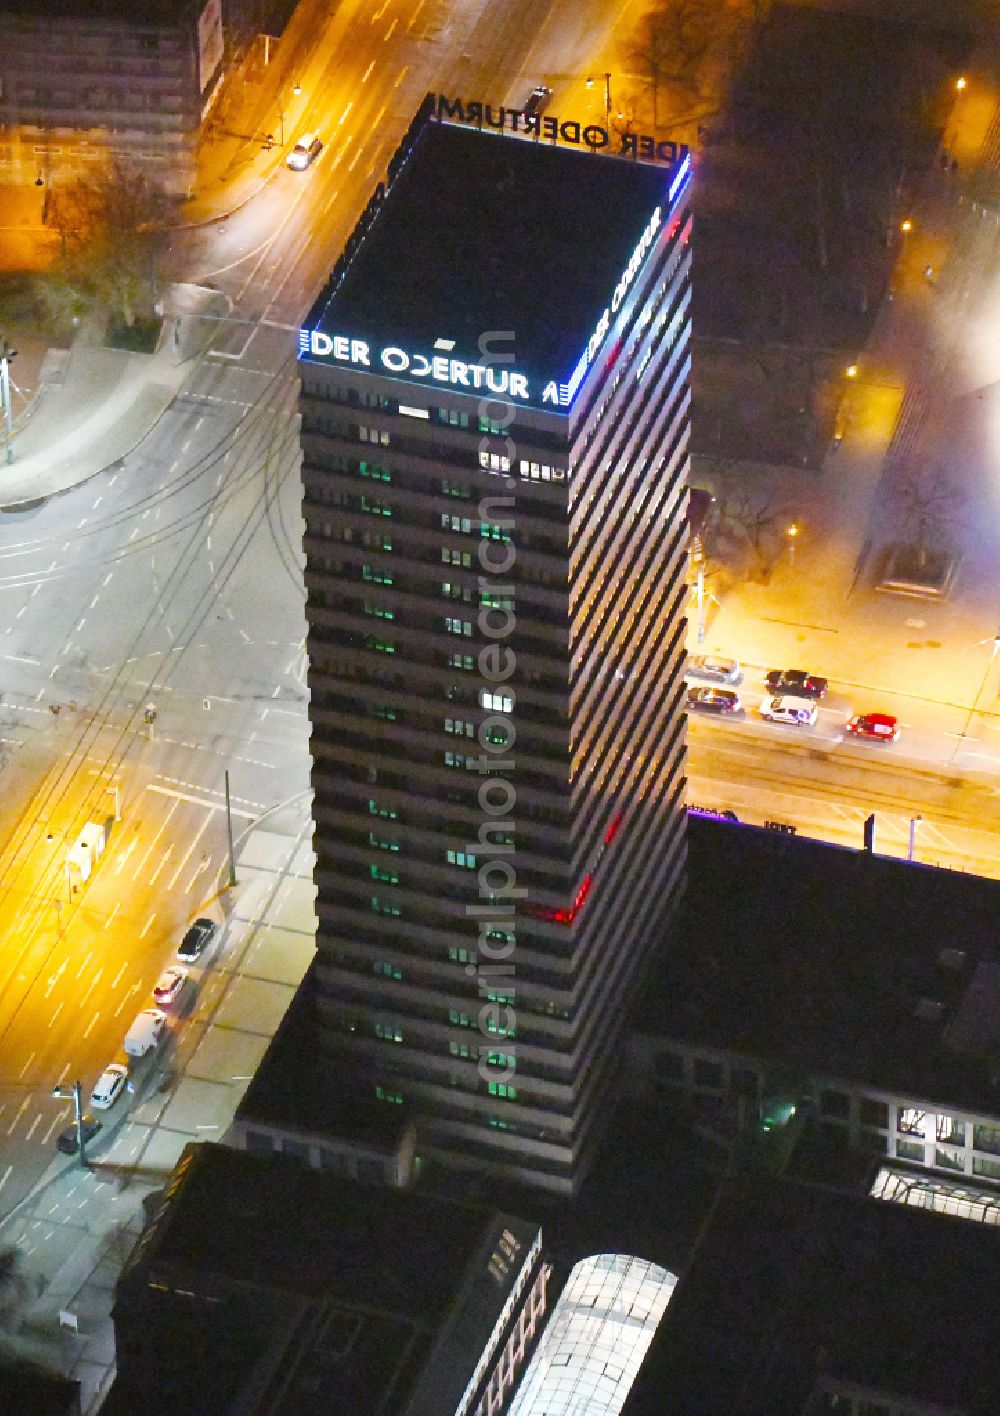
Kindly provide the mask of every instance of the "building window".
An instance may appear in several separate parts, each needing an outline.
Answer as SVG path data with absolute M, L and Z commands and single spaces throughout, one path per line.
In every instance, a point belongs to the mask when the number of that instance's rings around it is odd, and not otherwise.
M 395 653 L 395 647 L 394 642 L 381 639 L 370 634 L 365 636 L 364 643 L 364 647 L 369 650 L 379 653 L 391 655 Z
M 925 1149 L 923 1144 L 917 1142 L 897 1140 L 896 1147 L 896 1154 L 898 1158 L 909 1159 L 923 1163 L 925 1158 Z
M 445 732 L 475 738 L 475 725 L 470 721 L 447 718 L 444 721 Z
M 509 1122 L 501 1118 L 491 1115 L 488 1119 L 489 1126 L 499 1129 L 506 1130 L 512 1130 L 516 1128 Z
M 369 814 L 392 820 L 398 819 L 398 811 L 394 808 L 385 805 L 378 802 L 374 799 L 369 799 L 368 806 Z
M 449 1041 L 449 1051 L 452 1056 L 475 1060 L 478 1056 L 478 1049 L 475 1045 L 462 1041 L 453 1041 Z
M 463 754 L 446 751 L 444 754 L 444 762 L 447 767 L 462 768 L 471 770 L 475 767 L 476 759 Z
M 392 586 L 393 582 L 393 575 L 390 573 L 379 570 L 367 563 L 362 566 L 362 578 L 365 581 L 383 586 Z
M 455 497 L 461 499 L 470 499 L 472 495 L 471 489 L 467 484 L 459 483 L 449 479 L 443 479 L 441 483 L 441 490 L 444 495 Z
M 378 1085 L 376 1085 L 375 1090 L 376 1098 L 381 1101 L 393 1104 L 401 1105 L 403 1101 L 402 1093 L 398 1091 Z
M 510 534 L 494 523 L 480 522 L 480 534 L 482 538 L 505 543 L 509 543 L 511 539 Z
M 375 912 L 380 913 L 394 917 L 400 917 L 401 913 L 400 907 L 396 905 L 382 900 L 376 896 L 372 896 L 370 901 L 371 909 Z
M 500 454 L 480 451 L 479 456 L 479 465 L 486 470 L 497 473 L 505 473 L 510 471 L 511 463 L 510 458 Z
M 457 635 L 462 635 L 466 637 L 471 637 L 472 633 L 472 626 L 471 622 L 451 617 L 446 617 L 444 623 L 447 632 Z
M 393 722 L 397 721 L 398 714 L 396 708 L 382 704 L 374 704 L 369 706 L 369 710 L 372 716 L 381 720 Z
M 494 1065 L 505 1068 L 513 1068 L 516 1063 L 515 1054 L 496 1051 L 489 1051 L 487 1058 L 488 1065 Z
M 474 659 L 472 655 L 457 653 L 450 653 L 448 657 L 448 663 L 449 667 L 470 671 L 474 668 Z
M 362 425 L 359 428 L 359 436 L 361 441 L 384 446 L 390 445 L 390 437 L 389 432 L 373 428 Z
M 463 964 L 475 964 L 477 960 L 476 952 L 459 946 L 448 946 L 448 956 L 449 960 Z
M 468 1028 L 472 1025 L 469 1014 L 463 1011 L 453 1009 L 449 1009 L 449 1022 L 454 1025 Z
M 394 1024 L 388 1024 L 376 1022 L 374 1027 L 375 1035 L 380 1039 L 402 1044 L 403 1038 L 401 1030 Z
M 502 610 L 513 611 L 514 607 L 514 598 L 510 596 L 502 596 L 487 592 L 483 592 L 480 596 L 480 605 L 485 608 L 493 608 Z
M 372 879 L 382 882 L 394 885 L 398 884 L 398 873 L 395 871 L 374 863 L 370 865 L 370 874 Z
M 467 534 L 471 534 L 471 519 L 466 517 L 462 517 L 445 513 L 441 513 L 441 526 L 443 530 Z
M 379 465 L 365 461 L 360 461 L 358 465 L 358 472 L 361 477 L 389 484 L 392 480 L 390 471 L 386 468 Z
M 369 549 L 391 552 L 393 548 L 392 540 L 390 536 L 379 531 L 362 531 L 361 536 L 362 545 Z
M 444 563 L 471 569 L 471 553 L 448 547 L 442 547 L 442 562 Z
M 446 849 L 446 858 L 448 863 L 454 865 L 470 869 L 476 869 L 476 856 L 465 852 L 457 851 L 450 849 Z
M 504 1099 L 515 1100 L 517 1095 L 516 1088 L 511 1085 L 502 1083 L 488 1082 L 488 1094 L 492 1096 L 499 1097 Z
M 248 1129 L 246 1133 L 246 1148 L 248 1152 L 260 1154 L 271 1154 L 274 1149 L 274 1139 L 270 1134 Z
M 398 981 L 402 981 L 402 975 L 401 971 L 393 965 L 389 963 L 381 961 L 376 961 L 373 965 L 373 972 L 378 975 Z
M 386 503 L 378 499 L 370 498 L 363 493 L 360 498 L 360 510 L 365 513 L 378 516 L 388 517 L 392 517 L 392 508 Z
M 444 425 L 463 428 L 469 428 L 469 414 L 439 407 L 434 410 L 435 420 Z
M 984 1124 L 973 1124 L 973 1149 L 1000 1156 L 1000 1127 Z
M 395 619 L 395 612 L 383 606 L 366 601 L 363 606 L 364 614 L 384 620 L 391 621 Z
M 443 597 L 456 600 L 459 599 L 467 603 L 471 603 L 473 597 L 471 587 L 452 582 L 441 582 L 441 593 Z
M 479 432 L 496 436 L 503 436 L 506 432 L 508 425 L 503 425 L 492 421 L 484 417 L 479 417 L 478 422 L 478 426 Z
M 388 852 L 398 853 L 399 849 L 399 844 L 395 839 L 379 835 L 374 832 L 369 832 L 369 842 L 371 846 Z
M 398 407 L 398 413 L 403 416 L 425 420 L 429 419 L 429 411 L 425 408 L 421 408 L 409 405 L 405 405 L 401 403 Z
M 863 1096 L 860 1100 L 860 1122 L 862 1126 L 875 1127 L 883 1129 L 888 1129 L 888 1107 L 887 1103 L 871 1099 Z

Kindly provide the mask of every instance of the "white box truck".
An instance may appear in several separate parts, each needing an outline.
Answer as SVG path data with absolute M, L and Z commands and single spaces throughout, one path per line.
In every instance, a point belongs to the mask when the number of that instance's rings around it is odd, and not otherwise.
M 72 885 L 83 884 L 89 879 L 95 865 L 106 845 L 107 834 L 104 826 L 94 822 L 88 822 L 71 848 L 67 860 L 67 869 Z

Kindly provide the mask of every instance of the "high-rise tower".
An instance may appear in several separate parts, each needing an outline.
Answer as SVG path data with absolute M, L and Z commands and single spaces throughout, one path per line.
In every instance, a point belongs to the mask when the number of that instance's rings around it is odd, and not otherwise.
M 632 992 L 679 891 L 683 868 L 685 524 L 689 394 L 689 162 L 650 165 L 432 120 L 416 127 L 394 161 L 391 184 L 365 214 L 301 335 L 300 369 L 319 928 L 318 999 L 329 1084 L 411 1110 L 421 1131 L 421 1152 L 568 1193 L 575 1187 L 611 1091 L 618 1038 Z

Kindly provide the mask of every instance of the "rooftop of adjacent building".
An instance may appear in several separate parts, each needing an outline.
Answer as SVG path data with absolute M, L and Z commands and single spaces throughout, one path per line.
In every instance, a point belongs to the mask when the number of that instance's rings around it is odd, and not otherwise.
M 393 183 L 336 293 L 323 292 L 305 322 L 310 329 L 429 352 L 438 338 L 456 341 L 451 356 L 472 364 L 484 360 L 481 338 L 494 339 L 494 351 L 512 357 L 510 368 L 525 372 L 535 381 L 568 381 L 657 205 L 666 217 L 670 182 L 675 170 L 500 133 L 429 121 L 423 126 L 409 158 Z
M 110 1411 L 129 1410 L 144 1382 L 160 1391 L 160 1412 L 225 1410 L 238 1392 L 275 1383 L 273 1411 L 298 1415 L 329 1410 L 335 1398 L 345 1410 L 434 1411 L 434 1401 L 417 1399 L 432 1372 L 436 1394 L 456 1406 L 539 1229 L 506 1214 L 334 1177 L 281 1155 L 262 1157 L 205 1142 L 187 1146 L 164 1197 L 119 1283 L 115 1325 L 142 1329 L 143 1350 L 128 1341 Z M 187 1373 L 176 1370 L 176 1353 L 197 1335 L 198 1360 Z M 514 1261 L 496 1266 L 495 1253 L 504 1235 L 515 1238 Z
M 994 1339 L 1000 1317 L 1000 1232 L 981 1225 L 765 1176 L 733 1183 L 723 1195 L 667 1309 L 622 1416 L 716 1416 L 720 1411 L 766 1411 L 769 1416 L 800 1416 L 813 1390 L 893 1395 L 907 1407 L 985 1416 L 996 1411 L 1000 1380 L 1000 1351 Z
M 690 816 L 687 892 L 670 941 L 653 973 L 636 1025 L 639 1033 L 737 1053 L 791 1069 L 794 1074 L 836 1078 L 888 1092 L 990 1114 L 1000 1111 L 1000 883 L 725 821 Z
M 199 8 L 199 0 L 59 0 L 54 6 L 51 0 L 0 0 L 0 17 L 7 19 L 20 17 L 44 19 L 49 24 L 60 21 L 110 22 L 120 25 L 147 28 L 151 26 L 175 25 L 180 21 L 192 18 Z
M 10 1360 L 0 1361 L 0 1404 L 5 1416 L 80 1416 L 80 1383 Z

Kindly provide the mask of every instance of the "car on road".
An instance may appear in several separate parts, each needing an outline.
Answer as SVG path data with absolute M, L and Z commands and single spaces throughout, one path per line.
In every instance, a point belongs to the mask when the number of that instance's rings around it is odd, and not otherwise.
M 868 740 L 882 742 L 895 742 L 899 735 L 898 720 L 894 716 L 877 712 L 853 716 L 847 723 L 848 734 Z
M 688 707 L 720 713 L 732 713 L 739 712 L 742 706 L 738 694 L 731 690 L 705 686 L 688 688 L 686 702 Z
M 295 144 L 286 158 L 286 164 L 291 170 L 300 171 L 304 170 L 310 166 L 322 150 L 323 144 L 318 136 L 311 134 L 304 134 Z
M 813 726 L 818 719 L 818 708 L 813 700 L 786 695 L 779 695 L 763 699 L 760 708 L 761 715 L 770 721 L 801 726 Z
M 66 1154 L 75 1155 L 78 1149 L 78 1139 L 76 1120 L 59 1133 L 56 1143 L 58 1151 Z M 102 1122 L 89 1114 L 84 1114 L 81 1122 L 85 1144 L 94 1138 L 102 1129 Z
M 162 1007 L 173 1003 L 179 997 L 189 976 L 187 968 L 173 965 L 163 971 L 153 988 L 152 992 L 155 1002 Z
M 788 695 L 820 700 L 827 694 L 828 682 L 826 678 L 797 669 L 768 671 L 765 681 L 772 695 Z
M 741 668 L 739 663 L 733 659 L 711 655 L 693 655 L 687 659 L 687 674 L 724 683 L 737 683 L 741 676 Z
M 177 950 L 177 957 L 182 961 L 187 963 L 194 962 L 199 958 L 216 933 L 216 925 L 212 920 L 205 918 L 198 918 L 189 926 Z
M 525 116 L 534 116 L 542 113 L 548 105 L 552 96 L 552 89 L 544 85 L 539 85 L 534 88 L 525 102 L 522 111 Z
M 112 1063 L 107 1066 L 95 1085 L 90 1097 L 90 1106 L 96 1110 L 109 1110 L 128 1087 L 128 1071 L 126 1066 L 118 1063 Z
M 166 1012 L 158 1008 L 146 1008 L 136 1016 L 124 1039 L 124 1050 L 128 1056 L 141 1057 L 146 1055 L 156 1047 L 161 1039 L 167 1018 Z

